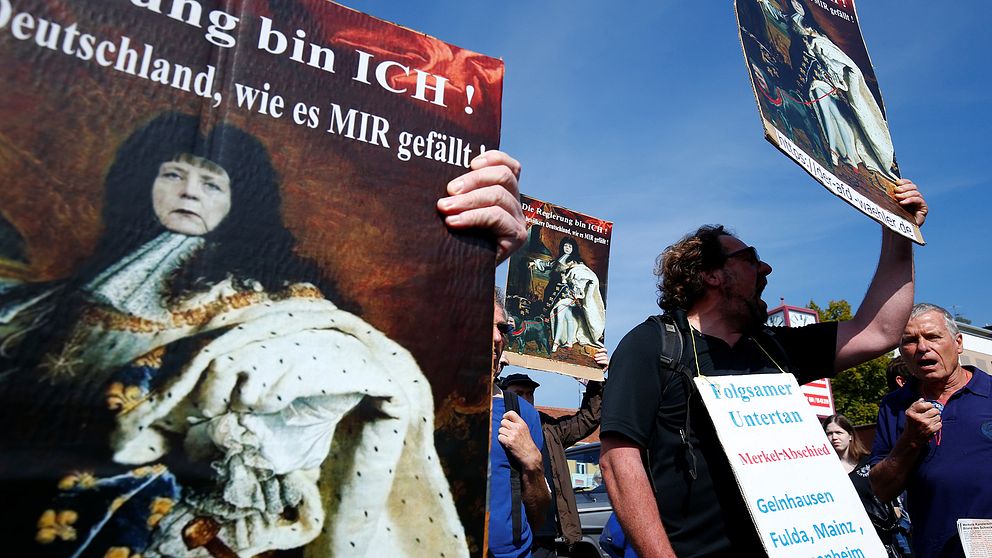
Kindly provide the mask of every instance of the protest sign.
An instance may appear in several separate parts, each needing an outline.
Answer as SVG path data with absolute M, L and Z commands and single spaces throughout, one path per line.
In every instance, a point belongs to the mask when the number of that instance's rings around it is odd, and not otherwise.
M 783 298 L 781 306 L 768 310 L 768 325 L 778 327 L 801 327 L 820 321 L 818 313 L 812 309 L 786 305 Z M 819 417 L 826 417 L 834 414 L 834 403 L 831 386 L 830 379 L 822 378 L 802 385 L 801 388 L 809 403 Z
M 992 558 L 992 520 L 988 519 L 958 519 L 956 523 L 957 530 L 961 543 L 966 558 Z
M 0 0 L 0 416 L 0 521 L 4 526 L 3 554 L 15 556 L 283 556 L 482 556 L 483 550 L 491 368 L 493 243 L 475 234 L 451 234 L 435 208 L 449 181 L 467 171 L 470 159 L 498 146 L 503 63 L 323 0 L 232 2 L 161 0 Z
M 801 385 L 801 389 L 803 394 L 816 415 L 820 418 L 825 418 L 834 414 L 835 410 L 834 402 L 830 380 L 825 378 Z
M 507 357 L 511 364 L 588 379 L 603 380 L 603 374 L 593 358 L 595 351 L 604 347 L 608 261 L 613 223 L 573 211 L 557 205 L 522 195 L 521 200 L 523 212 L 528 224 L 528 241 L 509 260 L 506 293 L 507 314 L 513 319 L 514 330 L 509 334 Z
M 735 4 L 744 54 L 767 140 L 796 162 L 830 191 L 866 215 L 894 231 L 920 244 L 925 242 L 913 218 L 893 198 L 895 182 L 900 177 L 879 88 L 860 29 L 853 0 L 736 0 Z
M 850 480 L 844 472 L 836 453 L 827 441 L 820 424 L 791 374 L 756 374 L 748 375 L 698 377 L 694 380 L 728 459 L 762 543 L 770 558 L 836 556 L 883 558 L 887 555 Z

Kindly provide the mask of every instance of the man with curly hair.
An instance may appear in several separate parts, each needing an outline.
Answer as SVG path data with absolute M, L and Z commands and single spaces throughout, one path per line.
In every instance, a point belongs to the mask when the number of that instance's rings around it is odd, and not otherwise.
M 719 226 L 703 226 L 666 249 L 658 258 L 659 300 L 664 316 L 641 323 L 624 337 L 614 354 L 603 405 L 601 428 L 602 447 L 601 464 L 610 498 L 627 538 L 640 557 L 765 556 L 728 462 L 698 394 L 692 391 L 692 375 L 735 375 L 791 371 L 801 383 L 828 376 L 882 354 L 895 346 L 912 307 L 914 283 L 911 241 L 883 228 L 880 261 L 865 298 L 853 319 L 839 323 L 822 323 L 800 328 L 766 328 L 767 306 L 760 298 L 772 268 L 758 257 L 758 251 Z M 913 182 L 900 179 L 894 197 L 922 226 L 928 210 L 926 204 Z M 681 359 L 663 352 L 660 345 L 666 330 L 682 341 Z

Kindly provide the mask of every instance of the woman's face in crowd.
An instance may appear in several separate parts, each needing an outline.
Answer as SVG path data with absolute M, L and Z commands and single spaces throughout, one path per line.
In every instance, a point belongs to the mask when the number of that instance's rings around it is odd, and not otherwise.
M 843 456 L 850 445 L 852 437 L 848 432 L 835 423 L 829 423 L 825 430 L 827 437 L 830 442 L 839 456 Z
M 183 159 L 162 163 L 152 189 L 153 210 L 164 227 L 173 232 L 194 236 L 203 235 L 215 229 L 229 213 L 231 205 L 230 179 L 226 171 L 206 160 L 190 157 L 183 157 Z

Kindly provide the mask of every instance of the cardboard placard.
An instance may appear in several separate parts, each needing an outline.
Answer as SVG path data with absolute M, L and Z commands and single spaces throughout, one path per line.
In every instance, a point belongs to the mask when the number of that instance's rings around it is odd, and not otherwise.
M 592 357 L 596 351 L 604 347 L 606 319 L 606 299 L 610 245 L 613 223 L 522 194 L 521 203 L 528 226 L 528 242 L 509 258 L 506 292 L 507 311 L 514 324 L 506 351 L 509 362 L 515 365 L 594 380 L 603 380 L 603 372 Z
M 771 558 L 806 558 L 813 556 L 847 555 L 853 558 L 885 558 L 886 554 L 858 495 L 792 374 L 766 374 L 696 377 L 694 381 L 728 459 L 763 545 Z
M 992 558 L 992 519 L 966 519 L 962 518 L 957 520 L 957 529 L 966 558 Z
M 0 0 L 0 432 L 0 519 L 10 535 L 0 545 L 4 555 L 271 555 L 291 552 L 327 556 L 482 556 L 484 543 L 491 367 L 493 244 L 476 233 L 452 234 L 435 208 L 449 181 L 467 171 L 470 159 L 499 144 L 503 62 L 323 0 L 191 1 Z
M 854 0 L 735 0 L 735 6 L 745 60 L 767 140 L 800 166 L 831 192 L 872 219 L 919 244 L 924 244 L 922 234 L 910 215 L 893 198 L 895 182 L 900 176 L 879 87 L 859 25 Z

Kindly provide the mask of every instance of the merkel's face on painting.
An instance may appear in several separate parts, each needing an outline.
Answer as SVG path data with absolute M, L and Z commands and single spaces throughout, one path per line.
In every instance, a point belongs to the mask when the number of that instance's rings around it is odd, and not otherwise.
M 153 184 L 152 193 L 153 209 L 158 219 L 165 228 L 173 232 L 194 236 L 204 235 L 215 229 L 229 213 L 231 206 L 231 183 L 227 172 L 205 160 L 198 161 L 188 157 L 183 160 L 168 161 L 162 164 Z

